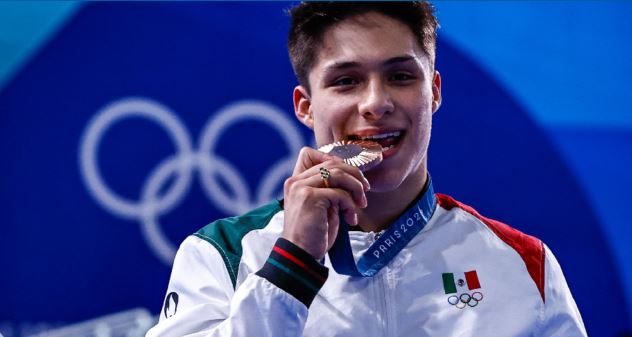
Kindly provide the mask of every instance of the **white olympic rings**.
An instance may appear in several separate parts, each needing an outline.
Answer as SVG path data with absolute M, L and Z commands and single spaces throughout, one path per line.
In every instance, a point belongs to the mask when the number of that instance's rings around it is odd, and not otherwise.
M 449 304 L 454 306 L 459 309 L 463 309 L 467 306 L 472 307 L 478 306 L 479 302 L 483 300 L 483 294 L 478 291 L 471 294 L 463 293 L 459 295 L 454 295 L 450 296 L 447 300 Z
M 230 215 L 240 214 L 278 197 L 274 192 L 285 177 L 291 175 L 295 157 L 304 143 L 300 134 L 289 118 L 279 109 L 263 101 L 245 100 L 230 104 L 211 116 L 202 131 L 197 152 L 193 148 L 191 139 L 183 123 L 169 108 L 148 98 L 130 97 L 112 102 L 99 111 L 88 124 L 81 138 L 79 157 L 80 172 L 88 190 L 101 206 L 115 215 L 127 219 L 141 221 L 142 231 L 151 248 L 161 261 L 170 265 L 175 255 L 175 245 L 169 241 L 159 227 L 158 218 L 178 206 L 190 188 L 193 173 L 197 169 L 204 194 L 221 210 Z M 155 122 L 165 130 L 175 145 L 176 153 L 162 160 L 149 174 L 142 187 L 140 200 L 134 201 L 124 198 L 110 189 L 103 179 L 98 163 L 99 146 L 107 130 L 115 123 L 130 117 L 141 117 Z M 253 120 L 265 123 L 277 130 L 287 146 L 288 155 L 278 160 L 264 175 L 253 198 L 247 183 L 239 171 L 227 161 L 215 154 L 215 145 L 225 130 L 233 124 L 244 120 Z M 175 181 L 167 191 L 160 193 L 165 183 L 175 175 Z M 225 193 L 224 188 L 216 181 L 220 176 L 233 193 Z

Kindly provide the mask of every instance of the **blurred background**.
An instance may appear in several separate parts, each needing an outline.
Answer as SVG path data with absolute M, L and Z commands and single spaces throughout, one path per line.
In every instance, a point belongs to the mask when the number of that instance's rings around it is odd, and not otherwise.
M 313 143 L 309 130 L 294 120 L 290 94 L 295 82 L 285 50 L 288 20 L 284 12 L 292 3 L 256 2 L 8 2 L 0 2 L 0 335 L 7 337 L 38 336 L 141 336 L 157 320 L 165 294 L 174 252 L 186 236 L 216 218 L 234 215 L 279 196 L 283 180 L 289 174 L 299 147 Z M 591 336 L 630 336 L 632 292 L 626 284 L 632 279 L 632 232 L 628 217 L 632 186 L 632 117 L 630 104 L 632 3 L 593 1 L 449 2 L 436 2 L 440 24 L 437 66 L 443 76 L 443 105 L 435 117 L 429 164 L 436 189 L 475 207 L 480 212 L 542 239 L 557 255 Z

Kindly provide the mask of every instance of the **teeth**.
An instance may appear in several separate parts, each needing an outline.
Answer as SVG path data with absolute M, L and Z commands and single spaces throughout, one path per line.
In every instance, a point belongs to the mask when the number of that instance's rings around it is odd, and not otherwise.
M 397 137 L 401 135 L 401 131 L 397 131 L 395 132 L 387 133 L 383 134 L 373 135 L 371 136 L 361 137 L 362 140 L 377 140 L 386 138 L 391 137 Z
M 382 148 L 382 152 L 384 152 L 394 147 L 394 145 L 390 145 L 390 146 Z

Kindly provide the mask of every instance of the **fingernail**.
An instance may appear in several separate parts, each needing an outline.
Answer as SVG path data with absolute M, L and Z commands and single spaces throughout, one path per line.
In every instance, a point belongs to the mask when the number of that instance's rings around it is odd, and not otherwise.
M 365 191 L 366 191 L 370 190 L 370 184 L 368 180 L 362 171 L 360 171 L 360 173 L 363 179 L 363 184 Z

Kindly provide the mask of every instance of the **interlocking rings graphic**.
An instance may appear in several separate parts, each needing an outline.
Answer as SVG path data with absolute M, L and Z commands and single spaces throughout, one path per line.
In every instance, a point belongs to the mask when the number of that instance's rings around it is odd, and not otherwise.
M 180 119 L 166 106 L 147 98 L 133 97 L 118 100 L 106 106 L 96 114 L 88 124 L 81 139 L 79 158 L 82 177 L 90 193 L 102 206 L 113 214 L 122 218 L 141 221 L 142 232 L 151 248 L 162 262 L 171 265 L 176 249 L 159 228 L 158 218 L 179 205 L 189 189 L 194 171 L 198 170 L 199 176 L 204 193 L 218 208 L 228 214 L 240 214 L 280 196 L 272 195 L 283 179 L 291 174 L 295 158 L 303 144 L 302 138 L 297 129 L 281 110 L 265 102 L 246 100 L 230 104 L 211 116 L 202 131 L 197 151 L 193 148 L 190 136 Z M 108 187 L 102 177 L 98 164 L 99 145 L 107 131 L 113 124 L 130 117 L 138 117 L 145 118 L 156 123 L 164 129 L 175 145 L 176 153 L 162 160 L 149 174 L 143 185 L 140 200 L 134 201 L 120 196 Z M 227 161 L 215 154 L 215 145 L 225 130 L 233 124 L 244 120 L 253 120 L 268 124 L 278 131 L 288 147 L 288 155 L 280 159 L 265 173 L 255 195 L 252 199 L 247 183 L 238 170 Z M 222 178 L 234 193 L 223 193 L 222 185 L 217 181 L 217 176 Z M 159 195 L 161 189 L 170 177 L 175 177 L 174 182 L 167 191 Z
M 473 307 L 477 306 L 483 298 L 483 294 L 477 291 L 471 294 L 465 293 L 458 296 L 454 295 L 448 297 L 448 303 L 460 309 L 464 309 L 466 306 Z

